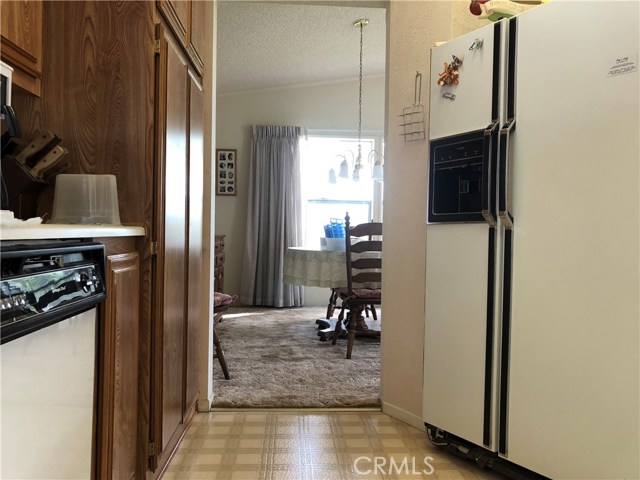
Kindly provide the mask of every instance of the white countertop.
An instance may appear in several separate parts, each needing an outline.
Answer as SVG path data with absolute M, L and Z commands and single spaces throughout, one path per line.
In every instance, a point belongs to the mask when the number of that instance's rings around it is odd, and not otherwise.
M 85 238 L 114 237 L 141 236 L 145 236 L 145 231 L 144 227 L 138 226 L 124 226 L 88 224 L 39 224 L 33 225 L 9 227 L 3 226 L 0 227 L 0 240 L 21 240 L 44 239 Z

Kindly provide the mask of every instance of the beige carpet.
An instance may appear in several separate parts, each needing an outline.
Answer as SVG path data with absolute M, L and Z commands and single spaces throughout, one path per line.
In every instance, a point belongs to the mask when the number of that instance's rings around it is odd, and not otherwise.
M 231 379 L 225 381 L 218 360 L 214 358 L 214 399 L 212 407 L 380 407 L 379 392 L 380 348 L 379 339 L 365 337 L 356 339 L 351 361 L 346 359 L 346 339 L 340 339 L 334 347 L 330 341 L 324 342 L 319 341 L 315 319 L 324 317 L 325 309 L 306 307 L 302 308 L 231 308 L 217 328 L 229 367 Z

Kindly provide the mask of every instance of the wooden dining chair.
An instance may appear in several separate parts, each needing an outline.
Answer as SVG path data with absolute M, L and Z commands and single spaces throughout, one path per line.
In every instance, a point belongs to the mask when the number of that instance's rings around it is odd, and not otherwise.
M 346 292 L 342 295 L 343 299 L 342 308 L 333 335 L 332 343 L 335 345 L 343 328 L 347 329 L 347 351 L 346 358 L 350 360 L 356 335 L 380 336 L 380 326 L 378 322 L 367 323 L 363 314 L 368 306 L 380 305 L 382 301 L 381 281 L 382 277 L 382 222 L 369 222 L 354 226 L 350 226 L 350 218 L 347 212 L 345 219 L 345 257 L 347 280 Z
M 217 323 L 221 322 L 223 314 L 228 310 L 229 305 L 237 299 L 237 295 L 230 295 L 219 292 L 214 292 L 214 310 L 213 333 L 213 339 L 215 351 L 214 358 L 217 358 L 221 366 L 225 379 L 230 380 L 230 375 L 227 363 L 219 336 L 216 329 Z

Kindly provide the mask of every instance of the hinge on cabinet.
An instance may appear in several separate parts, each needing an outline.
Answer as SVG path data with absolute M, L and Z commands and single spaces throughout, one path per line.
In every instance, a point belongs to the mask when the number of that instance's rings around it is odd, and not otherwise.
M 152 443 L 148 443 L 148 456 L 150 457 L 155 456 L 155 442 L 150 442 Z
M 157 241 L 153 241 L 150 245 L 150 252 L 152 256 L 156 256 L 158 253 L 158 243 Z
M 161 44 L 159 39 L 156 39 L 154 43 L 154 52 L 155 54 L 159 54 L 160 52 L 160 48 Z

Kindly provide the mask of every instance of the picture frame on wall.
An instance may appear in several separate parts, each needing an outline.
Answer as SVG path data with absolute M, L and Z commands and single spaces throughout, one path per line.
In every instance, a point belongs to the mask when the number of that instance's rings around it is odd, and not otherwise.
M 216 195 L 225 196 L 229 196 L 236 195 L 237 185 L 237 153 L 236 149 L 216 149 Z

